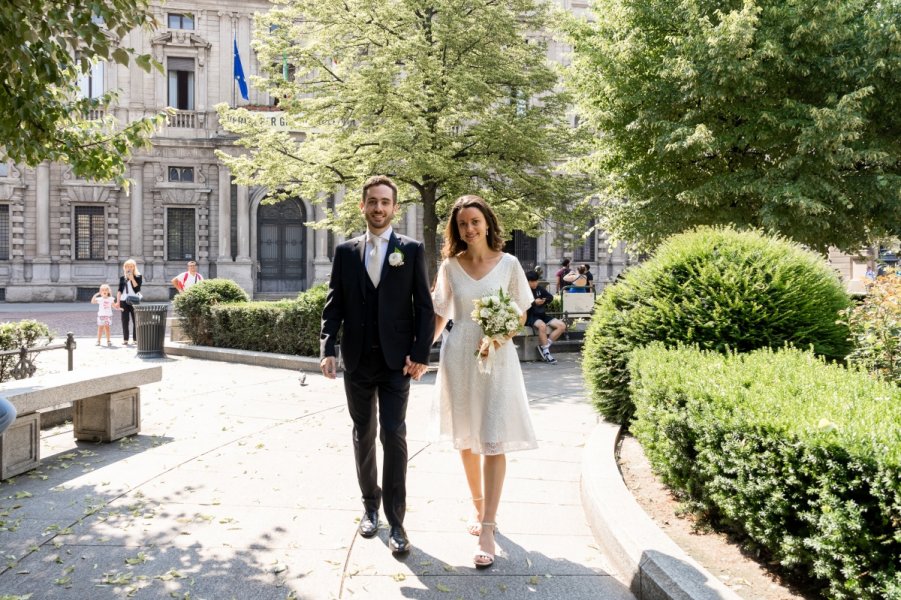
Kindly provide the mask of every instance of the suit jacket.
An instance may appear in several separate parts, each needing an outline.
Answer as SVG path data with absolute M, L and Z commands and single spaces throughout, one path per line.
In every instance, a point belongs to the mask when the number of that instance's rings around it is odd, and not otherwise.
M 415 240 L 392 232 L 383 261 L 380 283 L 377 289 L 379 305 L 378 330 L 381 347 L 386 363 L 390 369 L 402 369 L 408 354 L 414 362 L 427 364 L 434 328 L 434 313 L 426 269 L 424 244 Z M 341 347 L 345 368 L 352 372 L 357 368 L 362 354 L 366 323 L 365 299 L 368 276 L 363 259 L 363 252 L 366 246 L 366 236 L 362 235 L 338 245 L 335 253 L 325 306 L 323 311 L 320 344 L 320 357 L 336 356 L 336 339 L 342 326 Z M 388 259 L 396 248 L 403 253 L 403 265 L 391 266 Z

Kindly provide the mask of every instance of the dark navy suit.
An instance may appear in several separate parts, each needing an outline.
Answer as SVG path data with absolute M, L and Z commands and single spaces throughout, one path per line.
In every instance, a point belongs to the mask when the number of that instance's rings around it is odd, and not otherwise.
M 346 373 L 344 379 L 349 411 L 354 424 L 353 437 L 357 472 L 365 511 L 376 511 L 384 498 L 385 515 L 392 526 L 402 525 L 405 512 L 405 482 L 407 458 L 405 415 L 411 379 L 402 373 L 407 355 L 414 362 L 427 364 L 434 328 L 434 314 L 429 287 L 423 243 L 392 232 L 383 262 L 378 289 L 373 285 L 366 271 L 363 253 L 367 247 L 365 235 L 347 241 L 336 248 L 325 307 L 323 311 L 320 341 L 321 357 L 336 356 L 336 343 L 340 331 L 340 346 Z M 384 452 L 382 487 L 378 485 L 375 449 L 377 423 Z M 403 254 L 403 265 L 392 266 L 388 260 L 396 248 Z M 378 406 L 378 424 L 374 418 Z

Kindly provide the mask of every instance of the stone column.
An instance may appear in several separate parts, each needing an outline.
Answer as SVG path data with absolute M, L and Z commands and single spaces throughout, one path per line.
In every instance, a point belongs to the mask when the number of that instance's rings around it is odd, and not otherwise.
M 327 281 L 331 271 L 331 262 L 328 256 L 328 243 L 329 231 L 326 229 L 313 229 L 315 239 L 313 263 L 313 277 L 310 283 L 314 285 L 321 282 Z M 313 211 L 315 216 L 315 220 L 320 221 L 327 217 L 326 212 L 328 209 L 326 204 L 327 200 L 323 199 L 321 203 L 313 205 Z
M 36 224 L 36 253 L 31 262 L 30 282 L 38 285 L 33 289 L 30 301 L 55 301 L 62 300 L 56 295 L 62 287 L 51 285 L 55 279 L 52 275 L 52 262 L 50 252 L 50 162 L 43 162 L 36 167 L 36 182 L 35 186 L 36 196 L 35 218 Z M 29 280 L 26 265 L 26 282 Z
M 406 209 L 406 221 L 405 225 L 406 235 L 415 239 L 421 239 L 418 229 L 419 222 L 418 221 L 418 205 L 412 204 Z
M 134 161 L 131 168 L 131 172 L 133 183 L 130 195 L 130 257 L 143 257 L 144 237 L 143 219 L 144 193 L 144 175 L 145 163 Z M 120 257 L 124 259 L 129 257 Z
M 249 191 L 247 186 L 239 185 L 237 189 L 237 239 L 237 256 L 235 260 L 231 260 L 230 251 L 231 243 L 230 236 L 227 237 L 229 254 L 217 263 L 217 277 L 230 279 L 234 281 L 240 286 L 252 297 L 255 291 L 253 269 L 253 262 L 250 255 L 250 228 Z M 220 207 L 226 200 L 220 194 Z M 230 203 L 230 190 L 226 201 Z M 220 240 L 224 237 L 220 234 Z M 229 178 L 228 185 L 231 183 Z
M 36 171 L 36 258 L 49 260 L 50 256 L 50 163 L 45 161 L 37 166 Z
M 229 169 L 225 165 L 219 164 L 218 169 L 218 250 L 217 264 L 232 262 L 231 249 L 231 178 Z
M 243 185 L 239 185 L 237 189 L 237 235 L 238 239 L 237 260 L 242 261 L 250 261 L 250 222 L 249 199 L 249 190 L 247 186 Z

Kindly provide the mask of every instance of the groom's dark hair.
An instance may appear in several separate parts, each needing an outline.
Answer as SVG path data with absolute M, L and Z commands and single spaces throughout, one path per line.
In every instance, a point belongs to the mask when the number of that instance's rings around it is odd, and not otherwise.
M 382 175 L 376 175 L 368 178 L 364 183 L 362 190 L 362 201 L 365 202 L 368 189 L 378 185 L 385 185 L 392 189 L 393 195 L 393 202 L 397 204 L 397 186 L 389 177 Z

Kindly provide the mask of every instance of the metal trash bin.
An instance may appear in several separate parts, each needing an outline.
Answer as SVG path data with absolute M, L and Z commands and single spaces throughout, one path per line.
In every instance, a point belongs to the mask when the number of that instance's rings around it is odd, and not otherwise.
M 137 332 L 137 356 L 143 358 L 164 357 L 164 346 L 165 332 L 169 303 L 142 303 L 134 307 Z

